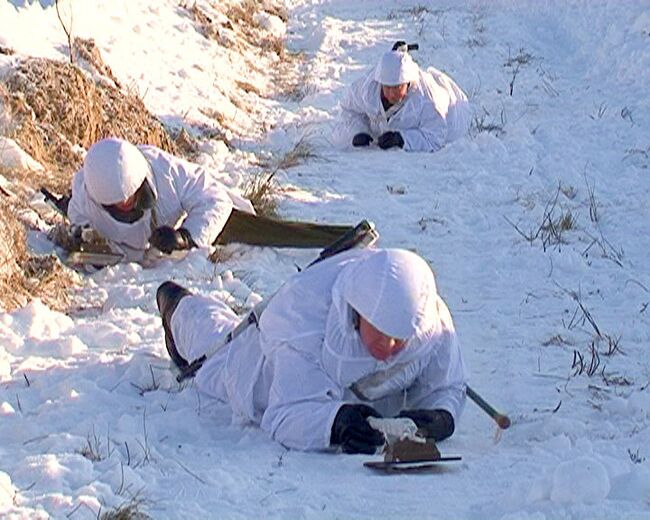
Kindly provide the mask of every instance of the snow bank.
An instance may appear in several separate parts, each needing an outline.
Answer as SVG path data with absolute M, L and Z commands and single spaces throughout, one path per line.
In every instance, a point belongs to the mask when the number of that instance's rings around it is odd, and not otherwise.
M 552 501 L 564 503 L 596 503 L 606 498 L 610 491 L 611 486 L 607 470 L 598 460 L 590 457 L 582 457 L 560 464 L 554 472 L 550 497 Z
M 0 137 L 0 168 L 4 168 L 9 170 L 32 171 L 43 171 L 44 167 L 40 163 L 35 160 L 26 152 L 12 139 L 4 137 Z

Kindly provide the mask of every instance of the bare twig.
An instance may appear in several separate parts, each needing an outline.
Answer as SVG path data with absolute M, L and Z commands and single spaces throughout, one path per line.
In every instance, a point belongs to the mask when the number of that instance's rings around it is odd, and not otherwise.
M 633 453 L 629 447 L 627 451 L 631 461 L 635 464 L 640 464 L 642 463 L 647 459 L 639 454 L 639 449 L 638 449 L 634 452 Z
M 590 220 L 596 224 L 599 220 L 598 210 L 594 192 L 594 185 L 590 185 L 587 177 L 586 170 L 583 173 L 585 181 L 587 187 L 589 202 L 589 210 Z
M 544 252 L 551 245 L 560 247 L 563 244 L 567 243 L 564 237 L 564 232 L 576 228 L 576 222 L 575 218 L 570 210 L 562 211 L 557 216 L 555 213 L 560 193 L 570 193 L 567 188 L 560 183 L 555 194 L 547 203 L 544 209 L 541 223 L 536 230 L 532 230 L 526 233 L 506 217 L 503 218 L 523 237 L 532 245 L 538 238 L 541 242 Z
M 589 115 L 590 118 L 595 120 L 598 119 L 602 119 L 602 118 L 605 114 L 607 110 L 607 106 L 605 102 L 603 101 L 596 107 L 596 111 L 594 115 Z
M 179 460 L 175 459 L 171 459 L 173 460 L 184 470 L 190 475 L 200 482 L 201 483 L 207 486 L 207 482 L 189 469 L 182 463 Z
M 156 381 L 152 366 L 150 364 L 149 366 L 150 371 L 152 382 L 149 386 L 141 386 L 135 383 L 131 382 L 131 385 L 136 388 L 141 396 L 148 392 L 157 391 L 160 387 L 160 383 Z
M 66 35 L 67 40 L 68 44 L 70 64 L 74 64 L 74 47 L 72 34 L 73 16 L 73 12 L 72 7 L 70 4 L 69 15 L 69 23 L 68 25 L 64 22 L 59 8 L 60 0 L 55 0 L 55 6 L 58 19 Z
M 508 58 L 504 64 L 504 67 L 511 69 L 512 76 L 509 85 L 509 95 L 513 97 L 514 87 L 515 81 L 517 77 L 522 66 L 528 64 L 533 60 L 533 56 L 527 52 L 522 48 L 519 48 L 519 53 L 515 56 L 510 56 L 510 49 Z

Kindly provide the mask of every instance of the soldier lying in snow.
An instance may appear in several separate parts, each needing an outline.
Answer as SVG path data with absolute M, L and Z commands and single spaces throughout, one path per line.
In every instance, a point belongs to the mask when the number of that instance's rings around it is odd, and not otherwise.
M 126 261 L 141 261 L 150 246 L 164 253 L 200 246 L 238 242 L 254 245 L 281 247 L 324 247 L 352 228 L 348 226 L 334 226 L 282 221 L 256 216 L 250 202 L 218 182 L 202 167 L 171 155 L 153 146 L 135 146 L 123 140 L 112 138 L 96 142 L 88 151 L 82 168 L 74 175 L 72 193 L 67 212 L 72 225 L 91 227 L 107 240 L 112 250 L 123 254 Z M 182 219 L 180 227 L 175 226 Z
M 383 435 L 371 427 L 367 417 L 410 417 L 427 437 L 440 440 L 452 435 L 464 404 L 466 375 L 451 316 L 443 300 L 438 296 L 432 271 L 422 258 L 405 250 L 369 250 L 347 251 L 331 257 L 295 275 L 273 297 L 261 316 L 258 326 L 251 325 L 206 361 L 196 374 L 196 387 L 207 394 L 228 403 L 240 421 L 257 423 L 276 440 L 289 447 L 304 450 L 319 450 L 339 446 L 346 453 L 372 453 L 385 442 Z M 240 320 L 226 304 L 216 299 L 192 294 L 173 282 L 166 282 L 158 288 L 157 301 L 161 313 L 167 349 L 174 363 L 181 369 L 200 358 L 231 331 Z
M 469 127 L 471 113 L 467 97 L 454 81 L 441 71 L 431 67 L 426 72 L 421 70 L 408 53 L 408 46 L 403 42 L 396 42 L 392 51 L 385 53 L 377 65 L 364 76 L 352 84 L 341 103 L 342 121 L 336 128 L 337 139 L 356 146 L 367 146 L 375 140 L 381 149 L 398 147 L 408 151 L 424 151 L 435 152 L 448 143 L 464 135 Z

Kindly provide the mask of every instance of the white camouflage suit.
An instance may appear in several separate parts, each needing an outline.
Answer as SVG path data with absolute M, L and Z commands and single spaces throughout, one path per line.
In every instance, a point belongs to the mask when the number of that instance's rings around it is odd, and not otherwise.
M 277 441 L 291 448 L 306 450 L 321 450 L 329 447 L 331 431 L 336 414 L 343 404 L 365 402 L 387 417 L 395 416 L 402 409 L 444 409 L 457 421 L 464 405 L 466 375 L 451 316 L 444 302 L 437 294 L 433 273 L 423 259 L 407 250 L 352 250 L 323 261 L 295 275 L 276 293 L 263 313 L 258 327 L 252 325 L 206 362 L 196 375 L 196 384 L 201 391 L 230 404 L 236 421 L 257 423 Z M 179 352 L 188 362 L 197 359 L 230 330 L 240 320 L 222 301 L 199 295 L 182 297 L 171 319 L 172 336 Z M 410 338 L 405 348 L 384 362 L 374 359 L 362 343 L 353 322 L 353 308 L 380 331 L 393 337 Z
M 73 176 L 72 195 L 68 209 L 68 217 L 73 225 L 90 226 L 106 239 L 113 250 L 124 254 L 127 261 L 142 261 L 153 229 L 162 226 L 175 226 L 184 215 L 183 225 L 198 246 L 209 247 L 221 232 L 234 207 L 250 213 L 255 213 L 250 202 L 218 182 L 211 173 L 198 165 L 173 156 L 154 146 L 135 146 L 124 140 L 111 138 L 99 141 L 90 148 L 85 158 L 83 167 Z M 123 201 L 135 193 L 146 178 L 156 197 L 153 208 L 145 210 L 143 217 L 132 223 L 116 221 L 103 206 Z
M 392 51 L 385 54 L 377 65 L 350 86 L 340 104 L 341 121 L 335 128 L 335 143 L 345 146 L 351 145 L 353 137 L 359 133 L 368 133 L 376 143 L 379 136 L 388 131 L 399 131 L 404 141 L 403 150 L 434 152 L 466 134 L 471 120 L 471 109 L 466 95 L 450 77 L 432 66 L 423 72 L 406 51 Z M 385 110 L 380 95 L 382 85 L 397 85 L 409 82 L 408 92 L 405 99 Z

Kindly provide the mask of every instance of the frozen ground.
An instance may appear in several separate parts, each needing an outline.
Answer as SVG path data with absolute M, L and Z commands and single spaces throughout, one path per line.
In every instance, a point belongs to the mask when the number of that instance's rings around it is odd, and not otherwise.
M 317 157 L 279 175 L 287 189 L 281 210 L 286 217 L 353 223 L 364 217 L 376 222 L 383 246 L 412 248 L 432 262 L 440 290 L 453 313 L 475 389 L 510 416 L 514 425 L 498 437 L 489 418 L 469 402 L 455 436 L 439 446 L 444 455 L 463 455 L 463 461 L 429 474 L 390 476 L 374 474 L 361 465 L 368 457 L 286 451 L 256 428 L 231 425 L 228 407 L 201 398 L 190 384 L 180 388 L 169 372 L 154 296 L 158 284 L 171 278 L 202 292 L 217 291 L 244 308 L 271 292 L 295 269 L 317 253 L 231 247 L 227 261 L 213 266 L 199 250 L 176 262 L 164 261 L 149 269 L 127 264 L 88 276 L 71 316 L 55 313 L 37 302 L 0 318 L 0 515 L 18 518 L 89 518 L 138 497 L 152 518 L 460 518 L 545 519 L 650 518 L 650 369 L 646 352 L 650 339 L 650 273 L 649 136 L 650 6 L 645 2 L 448 2 L 297 0 L 292 3 L 288 45 L 310 57 L 305 99 L 259 105 L 274 121 L 264 141 L 241 143 L 249 149 L 287 150 L 304 135 Z M 332 149 L 328 135 L 342 90 L 399 38 L 419 42 L 418 63 L 446 70 L 470 94 L 477 116 L 470 136 L 435 154 Z M 77 1 L 75 22 L 83 36 L 93 36 L 119 79 L 139 86 L 149 107 L 171 124 L 189 110 L 225 101 L 214 85 L 220 50 L 198 37 L 174 1 Z M 17 8 L 0 5 L 0 41 L 25 54 L 65 58 L 62 33 L 52 9 L 35 4 Z M 246 166 L 244 156 L 206 147 L 205 160 L 235 184 Z M 566 229 L 552 233 L 547 224 L 564 218 Z

